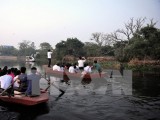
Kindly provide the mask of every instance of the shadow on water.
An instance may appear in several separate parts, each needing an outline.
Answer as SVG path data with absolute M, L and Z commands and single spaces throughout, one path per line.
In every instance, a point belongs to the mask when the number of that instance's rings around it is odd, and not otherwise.
M 49 108 L 47 103 L 44 103 L 33 106 L 26 106 L 15 104 L 6 103 L 1 101 L 0 102 L 0 119 L 3 120 L 33 120 L 38 116 L 49 113 Z
M 148 75 L 142 77 L 138 76 L 140 77 L 137 76 L 133 78 L 133 95 L 140 96 L 156 97 L 160 96 L 160 76 Z

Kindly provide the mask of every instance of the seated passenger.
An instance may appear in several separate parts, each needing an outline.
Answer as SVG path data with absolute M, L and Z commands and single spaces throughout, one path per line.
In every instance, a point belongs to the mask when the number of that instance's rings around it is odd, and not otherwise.
M 84 71 L 87 73 L 91 73 L 92 72 L 91 68 L 93 67 L 91 66 L 87 63 L 86 64 L 84 68 Z
M 0 79 L 0 89 L 1 87 L 0 92 L 2 92 L 6 90 L 6 93 L 7 91 L 10 95 L 12 91 L 12 77 L 6 73 L 8 72 L 6 71 L 3 73 L 6 75 L 1 76 Z
M 76 73 L 75 68 L 72 63 L 71 66 L 70 66 L 68 71 L 71 73 Z
M 28 82 L 28 86 L 25 94 L 26 94 L 27 97 L 28 95 L 31 96 L 35 96 L 40 95 L 40 88 L 39 83 L 41 76 L 41 75 L 37 73 L 37 68 L 36 67 L 32 67 L 31 70 L 31 74 L 27 75 Z
M 20 80 L 18 78 L 21 73 L 20 69 L 19 71 L 18 69 L 17 71 L 13 80 L 14 80 L 14 82 L 13 86 L 14 90 L 17 90 L 18 92 L 20 84 Z
M 58 63 L 53 66 L 53 70 L 57 71 L 61 71 L 60 64 Z
M 26 67 L 21 67 L 21 70 L 20 68 L 21 73 L 18 77 L 19 81 L 20 79 L 20 83 L 19 90 L 17 91 L 21 92 L 25 92 L 27 89 L 28 82 L 27 84 L 28 81 L 27 80 Z

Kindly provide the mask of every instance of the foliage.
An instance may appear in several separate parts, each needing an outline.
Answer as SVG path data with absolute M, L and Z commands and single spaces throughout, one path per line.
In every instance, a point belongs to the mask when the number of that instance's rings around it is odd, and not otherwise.
M 40 59 L 45 60 L 47 57 L 47 51 L 50 50 L 48 49 L 53 50 L 52 46 L 47 42 L 42 42 L 44 43 L 40 43 L 40 49 L 38 50 L 39 54 L 37 57 Z
M 23 41 L 19 43 L 19 55 L 26 56 L 28 56 L 34 54 L 36 50 L 36 48 L 34 44 L 35 43 L 27 40 L 23 40 Z
M 127 45 L 124 50 L 126 54 L 126 56 L 128 59 L 129 60 L 134 59 L 132 58 L 137 58 L 141 60 L 144 59 L 148 58 L 153 59 L 158 59 L 156 60 L 160 59 L 160 31 L 156 28 L 155 28 L 152 26 L 145 26 L 147 27 L 143 27 L 139 32 L 139 35 L 138 36 L 134 36 L 131 40 L 130 44 Z
M 16 56 L 18 51 L 15 47 L 11 46 L 2 46 L 1 44 L 0 49 L 0 55 L 8 56 L 12 55 Z
M 78 56 L 82 56 L 86 55 L 85 51 L 84 50 L 84 43 L 83 43 L 79 40 L 76 38 L 69 38 L 65 41 L 62 41 L 56 44 L 56 50 L 55 48 L 56 54 L 56 58 L 60 60 L 62 60 L 64 56 L 69 55 Z

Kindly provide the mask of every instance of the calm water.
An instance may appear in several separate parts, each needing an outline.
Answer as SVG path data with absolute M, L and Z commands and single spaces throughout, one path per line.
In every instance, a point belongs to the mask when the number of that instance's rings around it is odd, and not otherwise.
M 69 80 L 67 84 L 61 81 L 62 78 L 56 78 L 53 76 L 51 76 L 51 83 L 52 83 L 66 92 L 63 95 L 56 87 L 52 86 L 49 89 L 50 97 L 48 103 L 35 106 L 31 107 L 27 107 L 18 105 L 9 104 L 1 102 L 0 105 L 0 120 L 92 120 L 152 120 L 160 120 L 160 78 L 151 76 L 139 77 L 130 77 L 130 74 L 125 74 L 123 78 L 117 71 L 113 71 L 112 79 L 108 77 L 103 79 L 94 79 L 85 81 L 80 79 L 78 80 Z M 26 66 L 28 70 L 28 74 L 31 66 L 36 66 L 43 75 L 44 71 L 42 65 L 34 63 L 30 64 L 13 62 L 10 61 L 6 62 L 0 61 L 0 67 L 7 65 L 10 67 L 15 67 L 19 68 L 19 66 Z M 42 78 L 40 84 L 41 88 L 45 88 L 49 85 L 46 80 Z M 106 71 L 110 74 L 110 69 Z

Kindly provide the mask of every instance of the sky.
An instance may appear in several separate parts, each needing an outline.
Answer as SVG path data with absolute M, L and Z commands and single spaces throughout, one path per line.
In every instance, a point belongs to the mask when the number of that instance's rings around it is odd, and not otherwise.
M 67 38 L 77 38 L 83 42 L 93 42 L 89 39 L 91 38 L 91 34 L 96 32 L 109 33 L 114 32 L 115 30 L 124 28 L 124 23 L 129 22 L 130 18 L 139 19 L 137 18 L 142 18 L 146 17 L 148 20 L 153 18 L 154 20 L 159 22 L 156 25 L 157 28 L 160 28 L 160 0 L 0 0 L 0 45 L 12 45 L 18 49 L 18 44 L 24 40 L 30 41 L 35 43 L 37 49 L 39 47 L 40 43 L 47 42 L 55 49 L 55 45 L 63 40 L 67 40 Z

